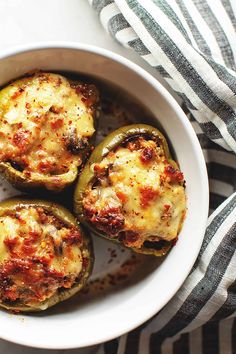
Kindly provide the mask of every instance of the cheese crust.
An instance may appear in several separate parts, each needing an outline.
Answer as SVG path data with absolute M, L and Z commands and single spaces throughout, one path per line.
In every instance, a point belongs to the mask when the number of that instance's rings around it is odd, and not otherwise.
M 67 224 L 41 206 L 32 206 L 19 206 L 12 210 L 7 210 L 1 213 L 0 222 L 0 303 L 9 307 L 17 305 L 19 307 L 39 308 L 42 303 L 46 303 L 61 291 L 66 289 L 70 290 L 79 280 L 83 274 L 86 260 L 81 251 L 83 241 L 81 233 L 78 227 Z
M 98 94 L 94 86 L 70 81 L 61 75 L 49 73 L 38 73 L 32 76 L 21 79 L 12 83 L 0 91 L 0 162 L 9 162 L 16 170 L 21 172 L 23 177 L 30 180 L 41 181 L 47 177 L 47 189 L 62 189 L 64 185 L 64 177 L 73 170 L 75 180 L 77 169 L 82 163 L 84 151 L 88 148 L 90 140 L 95 131 L 94 120 L 96 113 L 95 107 L 98 100 Z
M 172 160 L 168 160 L 165 155 L 162 147 L 157 145 L 155 141 L 142 137 L 138 137 L 113 150 L 107 154 L 100 163 L 93 164 L 91 167 L 96 177 L 94 183 L 86 190 L 83 202 L 84 214 L 89 221 L 94 227 L 103 232 L 110 238 L 118 240 L 127 246 L 138 249 L 161 240 L 172 241 L 177 238 L 183 223 L 186 210 L 186 201 L 184 183 L 184 178 L 176 163 Z

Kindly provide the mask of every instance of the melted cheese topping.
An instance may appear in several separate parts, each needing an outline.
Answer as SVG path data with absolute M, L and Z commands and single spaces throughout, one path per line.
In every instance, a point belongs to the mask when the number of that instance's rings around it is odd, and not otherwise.
M 49 298 L 55 294 L 59 288 L 71 288 L 82 270 L 82 266 L 83 260 L 80 248 L 81 242 L 81 236 L 78 229 L 64 225 L 60 220 L 47 213 L 41 208 L 31 207 L 10 212 L 0 217 L 0 233 L 1 237 L 0 248 L 0 302 L 5 301 L 20 301 L 25 305 L 31 306 L 41 302 Z
M 115 237 L 123 236 L 121 238 L 126 245 L 140 248 L 145 241 L 172 240 L 176 238 L 180 230 L 185 213 L 186 205 L 185 193 L 183 185 L 183 175 L 176 166 L 174 167 L 167 161 L 161 148 L 156 146 L 155 142 L 141 140 L 141 146 L 137 149 L 126 147 L 119 147 L 115 152 L 111 152 L 104 158 L 100 164 L 91 166 L 99 177 L 99 182 L 93 189 L 89 189 L 84 200 L 84 205 L 85 213 L 90 218 L 90 222 L 95 223 L 97 227 Z M 114 232 L 107 226 L 113 224 L 115 228 Z
M 51 176 L 66 173 L 72 168 L 80 165 L 82 158 L 81 153 L 87 145 L 88 140 L 93 134 L 95 130 L 93 118 L 95 113 L 93 106 L 97 100 L 97 94 L 92 86 L 70 82 L 65 78 L 57 74 L 45 73 L 40 73 L 30 77 L 19 80 L 9 85 L 0 92 L 0 161 L 10 161 L 16 163 L 26 176 L 36 179 L 43 175 Z

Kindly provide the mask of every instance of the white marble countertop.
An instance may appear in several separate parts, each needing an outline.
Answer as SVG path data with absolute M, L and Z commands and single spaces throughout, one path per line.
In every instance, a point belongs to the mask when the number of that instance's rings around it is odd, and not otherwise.
M 99 22 L 96 14 L 90 7 L 87 0 L 0 0 L 0 51 L 21 44 L 51 40 L 75 41 L 92 44 L 111 50 L 130 59 L 148 71 L 163 84 L 163 81 L 154 69 L 153 69 L 134 53 L 129 50 L 122 47 L 106 34 Z M 44 350 L 25 347 L 10 343 L 0 339 L 0 354 L 53 354 L 57 353 L 70 354 L 89 354 L 94 352 L 94 349 L 90 348 L 78 350 Z

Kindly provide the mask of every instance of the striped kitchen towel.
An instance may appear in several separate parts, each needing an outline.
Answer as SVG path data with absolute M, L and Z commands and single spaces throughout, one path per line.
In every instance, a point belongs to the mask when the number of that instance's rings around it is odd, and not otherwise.
M 196 132 L 203 150 L 209 174 L 210 190 L 210 214 L 203 244 L 197 260 L 190 274 L 181 288 L 160 313 L 136 330 L 116 340 L 106 343 L 99 349 L 99 353 L 117 354 L 202 353 L 236 354 L 236 200 L 236 70 L 236 0 L 89 0 L 92 6 L 96 10 L 105 29 L 121 44 L 133 50 L 158 71 L 170 86 L 183 99 L 183 106 Z

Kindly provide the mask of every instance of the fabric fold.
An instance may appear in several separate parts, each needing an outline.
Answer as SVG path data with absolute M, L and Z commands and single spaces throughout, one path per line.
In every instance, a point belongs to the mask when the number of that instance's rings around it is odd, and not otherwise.
M 197 135 L 202 148 L 208 169 L 210 189 L 210 216 L 201 250 L 192 270 L 182 287 L 164 309 L 146 324 L 121 340 L 122 350 L 116 342 L 117 354 L 127 353 L 154 354 L 171 352 L 180 353 L 187 343 L 197 342 L 206 343 L 207 331 L 212 331 L 219 341 L 224 330 L 225 318 L 230 317 L 228 328 L 236 328 L 233 317 L 236 313 L 236 181 L 236 2 L 231 0 L 90 0 L 92 7 L 96 10 L 105 29 L 118 42 L 134 51 L 159 72 L 169 85 L 183 100 L 183 108 Z M 127 351 L 133 338 L 136 338 L 136 351 Z M 195 341 L 194 332 L 198 333 Z

